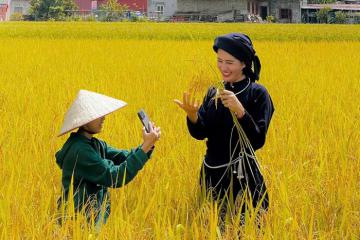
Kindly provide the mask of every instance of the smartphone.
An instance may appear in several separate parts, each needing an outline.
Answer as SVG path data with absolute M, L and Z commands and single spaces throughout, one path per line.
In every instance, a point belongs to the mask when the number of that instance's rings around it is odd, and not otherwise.
M 151 125 L 150 120 L 147 115 L 143 109 L 140 109 L 138 113 L 137 113 L 140 120 L 145 128 L 146 132 L 149 133 L 151 128 Z

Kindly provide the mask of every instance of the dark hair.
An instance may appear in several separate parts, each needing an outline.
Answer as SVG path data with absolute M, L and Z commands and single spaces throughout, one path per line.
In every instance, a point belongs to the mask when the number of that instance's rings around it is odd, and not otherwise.
M 215 39 L 213 48 L 216 53 L 219 48 L 227 52 L 242 62 L 244 62 L 246 66 L 242 72 L 252 81 L 259 80 L 259 77 L 261 68 L 261 64 L 259 59 L 253 46 L 251 39 L 247 35 L 239 33 L 231 33 L 229 34 L 220 36 Z

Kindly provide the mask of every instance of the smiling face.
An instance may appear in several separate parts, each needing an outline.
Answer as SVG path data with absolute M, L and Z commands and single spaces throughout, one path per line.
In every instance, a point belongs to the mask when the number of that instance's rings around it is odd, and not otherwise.
M 81 127 L 89 133 L 93 134 L 100 133 L 102 129 L 104 120 L 105 120 L 105 116 L 104 116 L 90 122 L 83 126 Z
M 245 76 L 243 74 L 243 69 L 245 68 L 245 64 L 237 59 L 227 52 L 221 49 L 218 49 L 217 54 L 217 66 L 222 75 L 224 81 L 230 83 L 242 80 Z

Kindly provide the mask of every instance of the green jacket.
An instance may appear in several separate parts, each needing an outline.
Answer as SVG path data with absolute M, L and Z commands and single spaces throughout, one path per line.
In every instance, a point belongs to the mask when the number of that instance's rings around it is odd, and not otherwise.
M 73 178 L 73 196 L 75 211 L 81 211 L 85 206 L 85 211 L 88 218 L 93 214 L 96 218 L 96 222 L 102 219 L 105 223 L 110 213 L 110 201 L 108 187 L 116 188 L 120 187 L 129 182 L 134 178 L 137 173 L 144 165 L 150 157 L 151 153 L 145 154 L 143 150 L 139 147 L 130 151 L 122 150 L 118 150 L 109 146 L 105 142 L 95 138 L 89 139 L 78 133 L 71 133 L 61 150 L 56 153 L 56 162 L 62 170 L 62 180 L 63 194 L 62 199 L 68 200 L 72 176 Z M 101 209 L 106 210 L 100 214 Z

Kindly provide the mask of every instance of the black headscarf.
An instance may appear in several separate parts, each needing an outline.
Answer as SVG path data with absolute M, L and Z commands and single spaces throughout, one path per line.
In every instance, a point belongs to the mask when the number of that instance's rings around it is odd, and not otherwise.
M 244 62 L 246 66 L 243 70 L 244 75 L 248 77 L 252 81 L 259 80 L 259 77 L 261 68 L 261 64 L 259 59 L 253 46 L 251 39 L 247 35 L 239 33 L 232 33 L 220 36 L 215 39 L 213 48 L 216 53 L 219 48 L 227 52 L 242 62 Z

